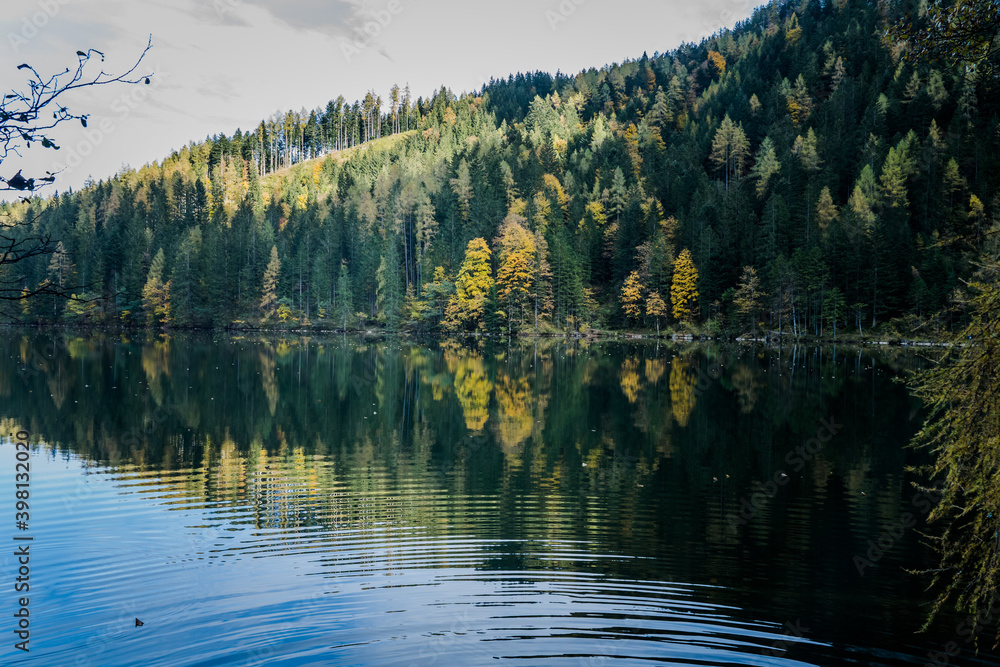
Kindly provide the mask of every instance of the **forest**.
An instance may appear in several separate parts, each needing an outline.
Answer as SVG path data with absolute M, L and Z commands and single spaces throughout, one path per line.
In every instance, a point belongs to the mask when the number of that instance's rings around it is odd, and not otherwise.
M 519 73 L 460 96 L 443 87 L 425 99 L 395 85 L 385 100 L 374 91 L 352 104 L 340 96 L 322 108 L 273 115 L 254 128 L 194 141 L 160 161 L 69 192 L 0 205 L 0 220 L 21 234 L 48 234 L 59 243 L 54 253 L 1 269 L 27 293 L 49 284 L 75 297 L 42 296 L 21 301 L 14 317 L 24 322 L 161 327 L 371 329 L 413 332 L 518 334 L 634 330 L 735 335 L 762 331 L 792 336 L 933 336 L 959 329 L 968 318 L 964 289 L 984 257 L 997 255 L 1000 215 L 1000 118 L 997 80 L 946 62 L 905 56 L 906 45 L 886 38 L 887 28 L 911 7 L 858 0 L 788 0 L 760 6 L 749 19 L 702 42 L 575 74 Z

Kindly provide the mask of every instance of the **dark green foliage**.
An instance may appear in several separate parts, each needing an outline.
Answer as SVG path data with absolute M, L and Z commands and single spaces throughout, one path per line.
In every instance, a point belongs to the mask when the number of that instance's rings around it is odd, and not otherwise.
M 937 457 L 929 472 L 939 487 L 931 492 L 937 502 L 929 518 L 944 524 L 944 531 L 935 537 L 941 557 L 940 566 L 931 572 L 939 593 L 929 623 L 946 602 L 953 600 L 960 608 L 985 617 L 994 603 L 1000 580 L 1000 513 L 997 509 L 1000 504 L 1000 315 L 1000 289 L 997 282 L 999 267 L 993 263 L 979 276 L 986 282 L 974 282 L 970 324 L 952 341 L 955 345 L 950 358 L 938 366 L 918 375 L 916 392 L 931 407 L 932 415 L 914 441 L 916 445 L 932 448 Z
M 897 61 L 881 38 L 890 17 L 869 3 L 791 1 L 763 6 L 735 29 L 667 53 L 567 76 L 532 73 L 491 82 L 476 94 L 457 96 L 444 87 L 426 100 L 392 94 L 390 108 L 374 93 L 353 105 L 340 98 L 313 112 L 281 114 L 261 122 L 253 132 L 216 136 L 184 148 L 157 164 L 88 186 L 78 193 L 4 207 L 16 218 L 39 215 L 38 227 L 63 241 L 79 276 L 104 303 L 92 315 L 98 321 L 142 322 L 141 293 L 154 252 L 165 251 L 175 326 L 222 326 L 259 319 L 260 289 L 271 246 L 277 247 L 281 263 L 277 300 L 286 305 L 286 321 L 342 327 L 357 314 L 391 329 L 437 330 L 468 241 L 479 237 L 492 245 L 503 219 L 515 208 L 538 246 L 526 326 L 618 326 L 620 284 L 635 270 L 662 296 L 669 292 L 671 260 L 688 248 L 698 269 L 700 320 L 724 313 L 726 291 L 737 286 L 743 266 L 757 268 L 767 299 L 760 317 L 768 329 L 800 334 L 878 328 L 906 315 L 933 318 L 925 333 L 954 326 L 953 294 L 969 276 L 995 218 L 1000 179 L 1000 137 L 996 81 L 971 85 L 948 63 Z M 31 289 L 47 277 L 44 261 L 28 265 L 16 280 Z M 339 295 L 344 265 L 352 304 L 346 314 Z M 29 307 L 27 319 L 53 319 L 52 309 Z M 659 223 L 671 218 L 669 236 Z

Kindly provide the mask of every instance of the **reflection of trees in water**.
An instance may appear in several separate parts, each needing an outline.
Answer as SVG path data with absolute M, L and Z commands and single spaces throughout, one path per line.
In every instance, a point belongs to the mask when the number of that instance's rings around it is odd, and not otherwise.
M 260 373 L 262 386 L 266 397 L 269 411 L 272 416 L 275 415 L 279 397 L 279 392 L 275 374 L 275 368 L 276 366 L 272 350 L 266 347 L 258 354 L 258 358 L 260 365 Z
M 645 377 L 648 383 L 652 385 L 656 385 L 665 373 L 665 360 L 661 358 L 655 359 L 645 359 Z
M 507 345 L 464 346 L 454 342 L 432 345 L 339 338 L 316 340 L 265 337 L 216 341 L 194 337 L 139 341 L 105 338 L 47 348 L 43 338 L 26 337 L 0 340 L 0 374 L 12 388 L 4 407 L 33 431 L 90 459 L 164 467 L 200 464 L 205 449 L 229 441 L 240 452 L 261 448 L 271 453 L 287 448 L 328 455 L 357 450 L 390 462 L 394 446 L 440 470 L 450 483 L 477 466 L 512 466 L 544 478 L 567 466 L 601 474 L 611 470 L 644 477 L 657 474 L 672 455 L 688 449 L 729 456 L 719 445 L 722 429 L 738 432 L 743 445 L 761 453 L 760 476 L 774 473 L 766 453 L 779 439 L 815 431 L 817 419 L 852 410 L 870 423 L 877 415 L 856 407 L 858 392 L 879 390 L 890 374 L 872 374 L 870 357 L 824 351 L 683 347 L 609 343 L 583 344 L 562 339 L 520 340 Z M 874 439 L 891 430 L 871 427 L 851 444 L 860 461 L 843 473 L 852 491 L 860 482 L 848 471 L 865 469 L 868 455 L 884 456 Z M 692 475 L 717 476 L 719 471 L 701 471 L 702 462 L 681 456 Z M 849 387 L 850 405 L 829 405 Z M 38 372 L 21 373 L 17 361 L 27 359 Z M 901 367 L 912 362 L 893 354 L 889 364 Z M 760 417 L 740 426 L 739 415 Z
M 638 400 L 640 389 L 640 382 L 638 372 L 638 359 L 629 358 L 623 361 L 621 370 L 620 383 L 623 393 L 627 398 L 629 403 L 634 403 Z
M 61 410 L 65 402 L 70 386 L 69 375 L 67 371 L 65 359 L 60 358 L 53 361 L 46 374 L 48 391 L 57 410 Z
M 531 390 L 526 377 L 513 378 L 501 371 L 497 377 L 497 381 L 495 386 L 498 412 L 496 431 L 501 446 L 505 454 L 511 457 L 516 457 L 516 451 L 532 433 L 534 423 Z
M 740 362 L 736 364 L 736 369 L 732 372 L 731 383 L 737 395 L 741 413 L 744 414 L 749 414 L 754 411 L 757 401 L 759 387 L 758 380 L 760 373 L 746 363 Z
M 466 426 L 469 430 L 480 431 L 487 422 L 489 402 L 493 385 L 488 378 L 482 356 L 478 353 L 452 345 L 445 347 L 444 358 L 449 371 L 453 376 L 455 393 L 464 413 Z
M 689 367 L 689 363 L 677 355 L 672 359 L 669 383 L 670 389 L 673 414 L 678 424 L 682 427 L 687 426 L 695 407 L 696 399 L 695 393 L 696 377 Z
M 76 361 L 65 346 L 42 358 L 46 370 L 59 368 L 68 393 L 59 405 L 49 393 L 47 373 L 19 373 L 20 340 L 0 339 L 0 372 L 12 386 L 1 417 L 85 458 L 111 464 L 115 478 L 136 481 L 135 492 L 150 493 L 170 508 L 208 508 L 212 526 L 294 529 L 317 526 L 385 537 L 400 527 L 419 527 L 429 533 L 467 530 L 480 537 L 572 539 L 583 545 L 620 545 L 661 554 L 665 543 L 724 572 L 727 549 L 738 543 L 725 520 L 757 481 L 770 479 L 788 451 L 814 435 L 820 418 L 849 416 L 844 430 L 754 519 L 750 530 L 803 580 L 812 561 L 800 557 L 829 547 L 823 529 L 787 534 L 790 498 L 824 504 L 854 498 L 866 508 L 845 518 L 861 547 L 897 515 L 906 480 L 901 474 L 906 454 L 884 445 L 878 434 L 905 430 L 913 406 L 884 364 L 873 374 L 868 355 L 784 350 L 659 346 L 642 343 L 594 343 L 587 346 L 563 339 L 516 341 L 508 346 L 423 345 L 399 340 L 260 338 L 215 341 L 180 335 L 160 344 L 96 338 Z M 710 488 L 704 508 L 676 515 L 704 487 Z M 632 397 L 621 389 L 622 370 L 636 374 Z M 281 539 L 258 534 L 251 547 L 266 553 L 268 540 Z M 165 393 L 161 405 L 146 387 L 156 379 Z M 899 368 L 910 362 L 898 355 L 889 362 Z M 39 344 L 32 339 L 25 351 L 28 359 Z
M 149 390 L 157 405 L 162 405 L 164 400 L 164 387 L 163 380 L 165 375 L 169 379 L 170 369 L 170 338 L 165 336 L 146 343 L 142 348 L 141 355 L 141 362 Z

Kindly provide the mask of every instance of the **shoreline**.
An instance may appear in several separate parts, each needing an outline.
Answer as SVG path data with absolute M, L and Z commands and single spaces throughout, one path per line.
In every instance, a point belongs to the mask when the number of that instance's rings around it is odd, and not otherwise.
M 52 324 L 0 323 L 0 330 L 32 329 L 36 330 L 71 331 L 157 335 L 175 333 L 188 333 L 192 334 L 217 333 L 236 334 L 243 333 L 339 336 L 384 337 L 402 337 L 416 339 L 437 339 L 441 340 L 469 338 L 500 341 L 513 339 L 562 338 L 577 340 L 622 342 L 644 340 L 677 343 L 727 343 L 775 346 L 788 345 L 843 345 L 887 347 L 950 348 L 962 346 L 953 342 L 922 338 L 894 337 L 855 337 L 837 338 L 809 336 L 795 337 L 791 334 L 756 336 L 745 335 L 727 336 L 687 333 L 655 333 L 629 330 L 613 331 L 598 330 L 591 332 L 538 332 L 494 335 L 480 332 L 438 333 L 398 331 L 394 332 L 377 329 L 343 329 L 318 327 L 300 328 L 228 327 L 223 328 L 179 327 L 161 329 L 79 324 Z

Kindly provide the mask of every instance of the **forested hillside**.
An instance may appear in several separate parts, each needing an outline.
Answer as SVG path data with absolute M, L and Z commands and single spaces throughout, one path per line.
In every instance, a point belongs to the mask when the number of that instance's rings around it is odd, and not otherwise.
M 443 88 L 426 100 L 394 87 L 385 103 L 374 93 L 351 105 L 339 98 L 324 109 L 286 113 L 250 130 L 191 144 L 162 161 L 67 194 L 3 207 L 11 221 L 33 220 L 35 228 L 60 240 L 59 251 L 14 276 L 29 290 L 45 281 L 73 288 L 81 300 L 42 298 L 23 300 L 23 320 L 191 326 L 271 325 L 428 331 L 513 331 L 680 327 L 740 333 L 759 326 L 796 335 L 832 335 L 834 330 L 930 333 L 956 325 L 963 317 L 960 289 L 983 252 L 996 252 L 1000 185 L 1000 123 L 996 79 L 979 80 L 944 63 L 912 62 L 884 38 L 885 27 L 907 8 L 854 0 L 792 0 L 763 6 L 747 21 L 702 43 L 570 76 L 537 73 L 512 76 L 460 97 Z

